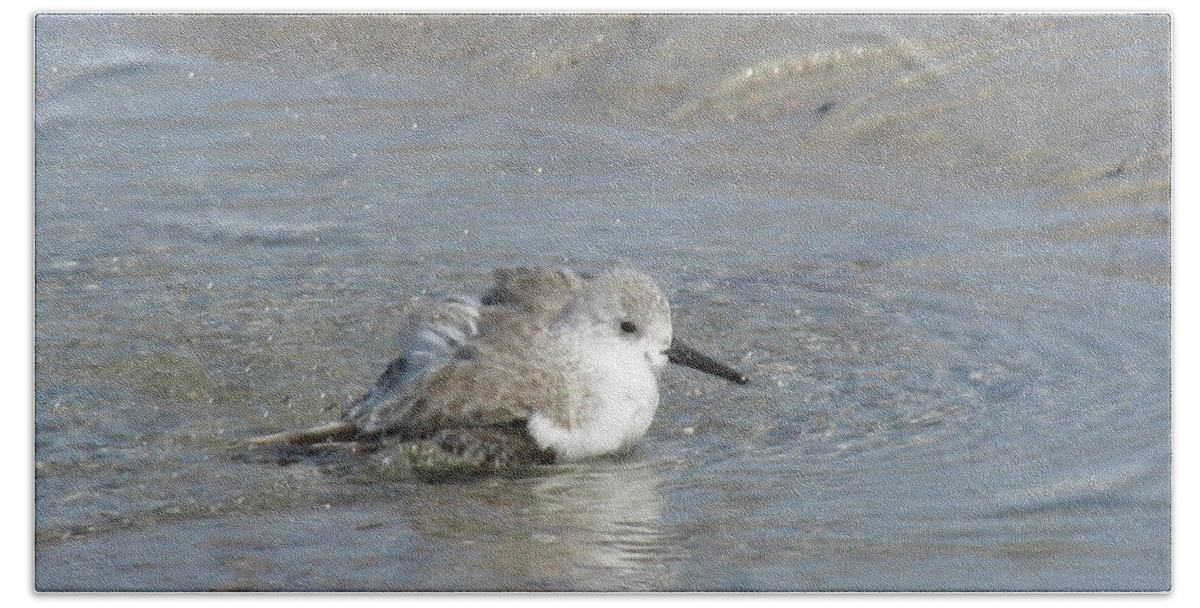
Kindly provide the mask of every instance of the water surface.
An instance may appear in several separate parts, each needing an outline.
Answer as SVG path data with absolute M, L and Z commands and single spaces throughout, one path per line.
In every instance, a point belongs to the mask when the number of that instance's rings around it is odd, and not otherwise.
M 976 16 L 925 15 L 504 17 L 424 16 L 40 16 L 36 36 L 36 586 L 42 590 L 1164 590 L 1170 587 L 1170 19 L 1164 15 Z M 391 338 L 413 296 L 484 288 L 491 266 L 547 263 L 592 268 L 625 258 L 654 276 L 673 300 L 678 335 L 753 374 L 744 388 L 675 368 L 665 372 L 662 405 L 649 434 L 632 454 L 510 476 L 434 484 L 408 479 L 360 479 L 308 461 L 284 465 L 239 456 L 236 439 L 332 419 L 395 355 Z

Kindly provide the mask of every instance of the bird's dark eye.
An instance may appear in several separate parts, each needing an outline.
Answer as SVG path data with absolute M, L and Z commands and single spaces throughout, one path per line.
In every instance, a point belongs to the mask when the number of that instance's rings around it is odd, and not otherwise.
M 623 321 L 620 325 L 620 329 L 625 333 L 631 334 L 637 332 L 637 328 L 636 324 L 630 321 Z

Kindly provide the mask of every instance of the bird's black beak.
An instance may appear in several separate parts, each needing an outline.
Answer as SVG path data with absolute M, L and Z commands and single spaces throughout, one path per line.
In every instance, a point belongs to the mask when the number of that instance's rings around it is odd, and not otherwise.
M 666 353 L 669 362 L 688 367 L 729 380 L 738 384 L 747 384 L 749 380 L 744 374 L 724 364 L 709 357 L 674 339 Z

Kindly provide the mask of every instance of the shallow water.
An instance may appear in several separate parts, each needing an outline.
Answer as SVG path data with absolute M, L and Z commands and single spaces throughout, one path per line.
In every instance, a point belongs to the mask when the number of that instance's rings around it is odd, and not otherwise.
M 347 589 L 362 590 L 1162 590 L 1170 587 L 1170 20 L 1163 16 L 828 16 L 778 17 L 207 17 L 39 16 L 36 39 L 36 585 L 41 590 Z M 315 463 L 280 464 L 239 457 L 236 439 L 330 420 L 385 367 L 405 304 L 416 295 L 482 289 L 493 265 L 544 264 L 597 267 L 626 258 L 656 277 L 674 303 L 677 334 L 753 375 L 744 388 L 673 368 L 663 378 L 663 402 L 651 431 L 633 454 L 509 476 L 441 483 L 352 477 Z

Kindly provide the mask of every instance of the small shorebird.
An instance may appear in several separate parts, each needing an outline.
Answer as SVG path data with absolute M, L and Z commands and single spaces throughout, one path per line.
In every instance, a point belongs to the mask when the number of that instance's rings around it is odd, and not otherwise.
M 745 385 L 745 375 L 688 347 L 673 337 L 669 303 L 657 285 L 640 271 L 620 267 L 589 277 L 562 268 L 516 268 L 494 270 L 495 286 L 481 297 L 455 296 L 420 302 L 408 317 L 398 337 L 403 356 L 393 360 L 371 390 L 348 408 L 342 420 L 302 431 L 273 434 L 249 440 L 253 445 L 370 446 L 386 441 L 430 441 L 441 449 L 485 469 L 573 460 L 624 450 L 645 435 L 659 402 L 657 377 L 668 362 L 684 365 Z

